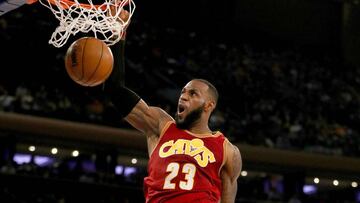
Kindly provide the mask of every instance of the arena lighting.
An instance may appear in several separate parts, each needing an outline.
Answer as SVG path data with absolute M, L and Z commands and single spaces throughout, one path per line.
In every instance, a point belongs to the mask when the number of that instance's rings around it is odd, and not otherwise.
M 34 155 L 34 163 L 39 166 L 43 167 L 44 166 L 48 166 L 54 163 L 55 159 L 50 157 L 44 156 L 40 156 L 36 155 L 35 157 Z
M 351 183 L 351 185 L 354 189 L 355 188 L 358 186 L 358 183 L 354 181 Z
M 136 164 L 137 163 L 137 159 L 136 158 L 132 158 L 131 162 L 132 164 Z
M 32 152 L 34 152 L 36 149 L 36 147 L 32 145 L 33 146 L 29 146 L 28 150 Z
M 79 151 L 78 150 L 74 150 L 72 153 L 73 158 L 74 157 L 78 157 L 79 155 Z
M 32 156 L 29 154 L 22 154 L 16 153 L 13 157 L 13 161 L 20 165 L 26 163 L 30 163 Z
M 119 175 L 123 174 L 124 171 L 124 167 L 120 165 L 117 165 L 115 168 L 115 174 Z
M 248 174 L 248 172 L 244 170 L 245 171 L 241 171 L 241 176 L 247 176 Z
M 320 182 L 319 178 L 315 177 L 314 180 L 313 180 L 315 184 L 318 184 Z
M 131 176 L 133 174 L 137 172 L 135 171 L 137 171 L 135 167 L 125 167 L 124 172 L 124 176 L 127 177 Z
M 314 185 L 305 185 L 304 184 L 303 189 L 304 194 L 311 195 L 316 193 L 317 191 L 317 187 Z
M 333 183 L 334 186 L 338 186 L 339 185 L 339 181 L 338 180 L 334 180 Z
M 57 154 L 58 150 L 57 148 L 52 148 L 51 151 L 52 154 Z

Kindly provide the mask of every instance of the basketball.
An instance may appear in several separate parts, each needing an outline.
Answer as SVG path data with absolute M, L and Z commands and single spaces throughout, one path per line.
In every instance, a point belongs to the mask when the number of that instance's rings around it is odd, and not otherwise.
M 113 56 L 111 51 L 109 47 L 102 41 L 96 38 L 92 37 L 83 37 L 73 42 L 68 49 L 65 56 L 65 65 L 67 73 L 73 81 L 83 86 L 96 86 L 104 82 L 110 75 L 112 71 L 113 67 Z

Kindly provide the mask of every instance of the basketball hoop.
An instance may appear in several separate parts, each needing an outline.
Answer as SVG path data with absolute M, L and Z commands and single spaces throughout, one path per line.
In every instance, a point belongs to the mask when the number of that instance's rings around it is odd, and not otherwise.
M 39 0 L 41 4 L 50 9 L 55 16 L 60 22 L 59 26 L 55 29 L 48 43 L 58 48 L 63 46 L 71 35 L 75 35 L 79 32 L 87 33 L 91 31 L 93 32 L 95 37 L 103 41 L 110 46 L 118 42 L 125 33 L 125 29 L 129 23 L 132 16 L 135 10 L 135 3 L 131 0 L 106 0 L 100 5 L 93 4 L 92 0 L 87 0 L 87 3 L 81 3 L 77 0 Z M 120 18 L 120 14 L 126 5 L 129 13 L 129 18 L 124 21 L 124 20 Z M 112 8 L 114 12 L 110 12 Z

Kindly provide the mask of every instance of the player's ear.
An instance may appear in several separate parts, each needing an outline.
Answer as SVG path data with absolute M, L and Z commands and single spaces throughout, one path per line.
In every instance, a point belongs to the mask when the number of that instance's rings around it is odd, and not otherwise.
M 214 110 L 216 105 L 215 101 L 211 100 L 208 100 L 205 105 L 204 111 L 205 110 L 206 111 L 210 111 L 210 112 Z

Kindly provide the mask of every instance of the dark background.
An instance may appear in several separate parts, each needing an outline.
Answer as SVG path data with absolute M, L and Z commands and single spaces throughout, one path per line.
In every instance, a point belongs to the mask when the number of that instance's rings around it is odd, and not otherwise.
M 135 2 L 137 6 L 133 20 L 141 22 L 148 22 L 157 27 L 177 27 L 187 31 L 205 32 L 211 41 L 226 41 L 230 43 L 247 42 L 256 43 L 257 46 L 266 46 L 273 45 L 273 47 L 293 46 L 308 51 L 314 51 L 313 55 L 326 53 L 335 54 L 348 63 L 358 63 L 357 58 L 358 50 L 357 46 L 359 29 L 358 23 L 359 7 L 356 3 L 330 0 L 309 1 L 305 0 L 285 1 L 278 0 L 268 1 L 264 0 L 254 1 L 249 0 L 237 1 L 228 0 L 220 2 L 212 1 L 198 1 L 189 3 L 160 0 L 158 1 L 139 1 Z M 32 68 L 25 68 L 21 70 L 31 72 L 37 68 L 53 65 L 47 63 L 43 65 L 39 63 L 55 61 L 56 53 L 63 54 L 70 43 L 82 35 L 72 36 L 62 49 L 58 49 L 46 44 L 58 22 L 48 9 L 36 3 L 32 5 L 26 5 L 1 17 L 8 20 L 7 29 L 2 31 L 1 43 L 4 51 L 2 58 L 11 65 L 13 71 L 23 66 L 22 62 L 27 63 L 37 62 Z M 130 37 L 132 32 L 138 32 L 143 28 L 135 23 L 129 29 Z M 49 73 L 44 72 L 47 77 Z
M 360 7 L 358 1 L 322 0 L 313 1 L 307 0 L 235 0 L 213 1 L 198 0 L 189 2 L 165 0 L 137 0 L 137 7 L 128 31 L 126 50 L 127 65 L 126 84 L 137 92 L 150 104 L 167 106 L 160 101 L 167 98 L 168 104 L 174 105 L 172 98 L 176 97 L 178 91 L 188 80 L 189 75 L 204 77 L 216 81 L 221 93 L 219 109 L 224 110 L 231 108 L 227 126 L 241 126 L 237 129 L 226 129 L 229 137 L 237 142 L 260 146 L 264 146 L 263 138 L 271 138 L 282 135 L 288 136 L 288 131 L 272 133 L 273 125 L 248 121 L 259 111 L 252 104 L 273 99 L 279 102 L 280 109 L 284 106 L 290 106 L 290 117 L 300 112 L 312 113 L 312 104 L 300 106 L 297 95 L 303 95 L 301 90 L 288 88 L 287 77 L 278 79 L 267 75 L 267 66 L 262 64 L 274 58 L 261 58 L 263 52 L 279 53 L 283 50 L 291 50 L 304 56 L 305 61 L 327 57 L 334 63 L 330 66 L 315 63 L 313 67 L 300 60 L 295 63 L 304 63 L 305 69 L 298 72 L 310 73 L 310 78 L 323 85 L 321 91 L 308 95 L 304 94 L 305 101 L 315 101 L 314 108 L 319 106 L 317 94 L 329 93 L 333 102 L 343 86 L 347 85 L 352 87 L 355 93 L 359 92 L 356 76 L 360 61 Z M 67 120 L 90 122 L 79 109 L 93 99 L 87 93 L 91 88 L 82 87 L 73 82 L 66 73 L 63 58 L 68 46 L 75 40 L 92 33 L 84 33 L 72 36 L 62 48 L 56 48 L 47 43 L 59 22 L 48 9 L 36 2 L 32 5 L 25 5 L 0 17 L 0 35 L 1 63 L 0 84 L 11 94 L 15 94 L 17 88 L 22 85 L 35 92 L 41 87 L 49 91 L 47 100 L 54 101 L 61 99 L 60 95 L 64 94 L 72 100 L 74 109 L 59 113 L 36 113 L 46 117 L 56 117 Z M 142 200 L 141 186 L 143 173 L 128 182 L 109 177 L 114 184 L 110 186 L 96 181 L 96 186 L 78 182 L 75 175 L 71 174 L 69 183 L 66 175 L 51 180 L 37 176 L 30 172 L 24 177 L 21 171 L 16 176 L 0 175 L 1 190 L 0 197 L 5 197 L 7 201 L 10 196 L 19 197 L 24 194 L 13 187 L 12 182 L 24 183 L 22 189 L 30 188 L 31 183 L 36 182 L 38 186 L 49 184 L 56 190 L 60 188 L 68 188 L 67 193 L 53 192 L 55 197 L 59 195 L 79 202 L 83 193 L 71 193 L 78 187 L 88 187 L 89 201 L 95 196 L 95 190 L 100 191 L 95 202 L 111 202 L 116 200 L 104 200 L 105 196 L 119 197 L 116 202 L 126 202 L 122 197 L 131 194 L 133 202 Z M 262 171 L 253 179 L 240 178 L 239 202 L 246 202 L 250 199 L 256 197 L 265 201 L 271 192 L 264 190 L 264 185 L 272 183 L 281 188 L 284 183 L 287 187 L 284 198 L 276 202 L 285 202 L 294 193 L 298 193 L 305 202 L 331 201 L 336 202 L 355 201 L 355 189 L 335 190 L 328 185 L 318 197 L 304 197 L 299 185 L 304 184 L 306 173 L 297 170 L 284 172 L 282 178 Z M 231 68 L 221 66 L 226 62 L 228 52 L 222 51 L 224 47 L 237 47 L 241 55 L 254 60 L 257 68 L 254 72 L 249 71 L 254 81 L 241 81 L 232 85 L 231 77 L 222 77 L 232 75 Z M 354 131 L 359 133 L 358 104 L 354 98 L 354 103 L 343 108 L 342 103 L 323 104 L 329 127 L 334 120 Z M 168 64 L 166 60 L 184 55 L 184 51 L 188 52 L 186 56 L 198 59 L 194 52 L 210 52 L 199 69 L 187 70 L 183 64 L 179 66 Z M 347 142 L 336 140 L 328 145 L 327 138 L 320 143 L 331 149 L 337 149 L 338 145 L 345 146 L 344 151 L 358 159 L 359 134 L 353 133 L 351 137 L 344 138 Z M 6 132 L 1 134 L 3 139 L 0 144 L 2 152 L 22 142 L 21 135 Z M 297 148 L 290 150 L 305 151 L 305 146 L 317 137 L 323 137 L 310 130 L 295 140 Z M 328 72 L 321 69 L 327 75 L 330 71 L 331 79 L 341 81 L 334 84 L 320 77 L 322 73 L 312 72 L 310 68 L 329 67 Z M 26 194 L 25 199 L 42 198 L 44 203 L 59 198 L 49 197 L 49 201 L 40 193 L 47 188 L 39 187 L 38 193 Z M 91 120 L 97 124 L 119 126 L 110 113 L 105 121 Z M 256 57 L 242 51 L 244 43 L 250 45 Z M 285 86 L 272 86 L 276 82 L 281 82 L 283 78 Z M 287 98 L 283 95 L 285 91 L 291 92 L 293 97 Z M 0 167 L 5 165 L 6 153 L 2 153 L 3 157 Z M 28 114 L 34 113 L 20 108 L 19 113 Z M 93 147 L 107 148 L 100 144 L 92 143 Z M 171 88 L 166 98 L 164 93 L 167 87 Z M 218 64 L 223 71 L 218 71 L 213 63 Z M 99 158 L 104 162 L 107 151 Z M 234 90 L 240 98 L 234 101 Z M 257 167 L 268 168 L 258 162 Z M 55 141 L 48 141 L 49 145 L 53 145 Z M 356 115 L 350 119 L 350 112 Z M 225 62 L 217 63 L 220 58 Z M 306 78 L 299 84 L 307 82 Z M 79 146 L 84 143 L 74 143 Z M 305 106 L 310 108 L 301 109 Z

